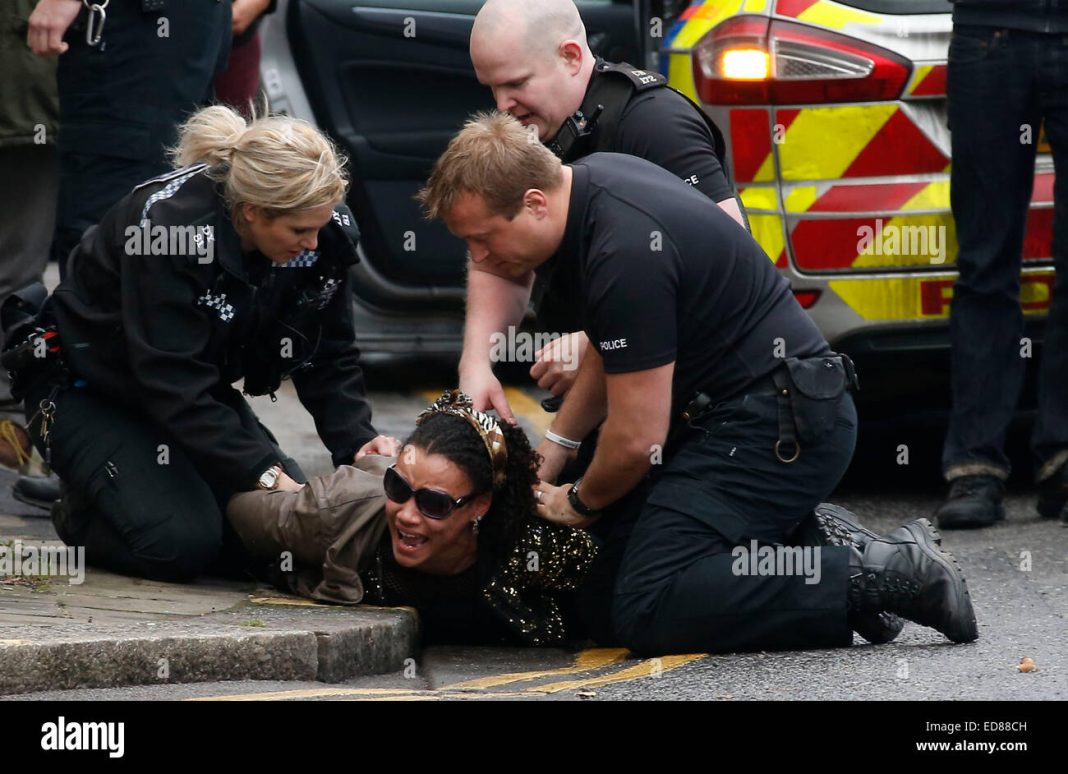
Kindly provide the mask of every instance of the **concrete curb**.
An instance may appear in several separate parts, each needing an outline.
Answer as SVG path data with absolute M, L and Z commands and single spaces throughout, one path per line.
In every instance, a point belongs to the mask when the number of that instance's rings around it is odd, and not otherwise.
M 286 680 L 338 682 L 360 675 L 387 673 L 403 669 L 405 658 L 414 657 L 418 644 L 418 619 L 414 610 L 403 608 L 374 608 L 286 607 L 270 605 L 253 605 L 187 620 L 142 621 L 124 625 L 47 627 L 24 627 L 16 640 L 12 631 L 0 631 L 0 695 L 82 688 L 108 688 L 154 684 L 248 680 Z

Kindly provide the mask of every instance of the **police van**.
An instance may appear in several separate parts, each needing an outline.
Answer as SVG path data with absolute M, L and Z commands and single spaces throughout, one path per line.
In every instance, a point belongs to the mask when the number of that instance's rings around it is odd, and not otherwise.
M 707 0 L 690 3 L 659 0 L 577 0 L 595 54 L 660 70 L 674 87 L 701 105 L 725 133 L 732 172 L 756 239 L 791 283 L 795 294 L 836 349 L 852 354 L 860 363 L 909 365 L 910 391 L 944 391 L 956 243 L 949 201 L 950 135 L 946 119 L 946 61 L 952 25 L 948 0 Z M 283 0 L 264 26 L 263 80 L 274 109 L 311 120 L 336 138 L 352 160 L 353 184 L 350 200 L 364 233 L 353 293 L 361 344 L 370 353 L 456 353 L 460 350 L 465 250 L 440 224 L 424 221 L 413 198 L 448 141 L 471 112 L 494 107 L 489 91 L 476 81 L 466 45 L 479 0 Z M 1037 346 L 1053 283 L 1051 252 L 1053 167 L 1040 136 L 1020 139 L 1039 144 L 1033 199 L 1026 230 L 1021 296 L 1031 336 Z M 865 383 L 869 398 L 882 381 Z

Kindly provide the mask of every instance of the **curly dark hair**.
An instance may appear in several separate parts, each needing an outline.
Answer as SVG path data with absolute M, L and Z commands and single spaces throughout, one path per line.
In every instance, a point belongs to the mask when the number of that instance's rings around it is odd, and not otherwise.
M 492 558 L 503 560 L 522 535 L 525 524 L 536 518 L 536 505 L 532 488 L 538 482 L 537 473 L 540 460 L 522 429 L 501 422 L 500 426 L 505 438 L 507 457 L 504 483 L 497 489 L 492 488 L 493 475 L 490 457 L 479 433 L 463 417 L 442 413 L 428 415 L 406 441 L 429 454 L 442 454 L 466 473 L 478 493 L 493 491 L 493 502 L 479 525 L 479 544 Z

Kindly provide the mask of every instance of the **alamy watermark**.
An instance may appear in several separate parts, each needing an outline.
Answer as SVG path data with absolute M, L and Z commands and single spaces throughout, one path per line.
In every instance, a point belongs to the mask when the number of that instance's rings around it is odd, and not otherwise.
M 732 573 L 737 576 L 802 576 L 806 585 L 819 584 L 821 577 L 821 559 L 819 546 L 801 546 L 761 545 L 755 540 L 751 540 L 749 546 L 736 546 L 731 553 L 734 560 L 732 564 Z
M 213 225 L 194 226 L 190 225 L 176 226 L 153 225 L 150 220 L 145 219 L 138 225 L 128 226 L 124 232 L 125 241 L 124 250 L 128 256 L 187 256 L 197 258 L 198 263 L 209 264 L 215 259 L 215 242 Z
M 20 577 L 29 578 L 45 576 L 56 577 L 67 577 L 69 585 L 79 585 L 84 582 L 85 572 L 85 548 L 81 546 L 52 546 L 24 545 L 21 540 L 16 539 L 11 545 L 0 545 L 0 578 L 9 577 Z
M 55 721 L 42 724 L 41 749 L 45 751 L 106 751 L 110 758 L 123 758 L 124 752 L 125 722 L 89 722 L 69 721 L 62 715 Z
M 581 353 L 581 347 L 571 335 L 555 333 L 541 332 L 534 333 L 518 330 L 513 326 L 509 326 L 506 332 L 494 332 L 490 338 L 490 360 L 494 363 L 531 363 L 535 361 L 537 353 L 553 343 L 559 341 L 557 356 L 552 359 L 562 364 L 565 371 L 578 369 Z
M 885 225 L 883 219 L 876 219 L 874 227 L 867 225 L 857 228 L 857 255 L 866 255 L 917 257 L 927 258 L 933 266 L 944 264 L 946 260 L 947 230 L 944 225 L 911 225 L 907 226 Z

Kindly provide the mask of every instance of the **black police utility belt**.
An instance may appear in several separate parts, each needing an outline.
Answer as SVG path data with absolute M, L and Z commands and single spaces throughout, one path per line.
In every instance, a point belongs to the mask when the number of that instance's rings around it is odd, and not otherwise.
M 846 354 L 835 354 L 804 359 L 788 358 L 766 377 L 747 387 L 738 395 L 772 389 L 777 396 L 779 435 L 773 449 L 776 459 L 785 464 L 793 463 L 799 458 L 803 447 L 819 443 L 833 431 L 842 398 L 846 391 L 859 392 L 859 381 L 854 364 Z M 713 409 L 711 398 L 705 392 L 698 392 L 679 415 L 680 422 L 675 426 L 689 426 Z
M 657 88 L 671 88 L 686 99 L 708 127 L 713 137 L 716 155 L 728 180 L 733 184 L 728 165 L 725 140 L 721 131 L 700 106 L 678 91 L 667 85 L 667 79 L 662 74 L 639 69 L 625 63 L 612 64 L 599 59 L 595 66 L 595 74 L 599 76 L 592 79 L 586 96 L 579 110 L 566 120 L 554 139 L 548 145 L 549 149 L 566 163 L 591 153 L 608 150 L 613 144 L 618 134 L 618 128 L 627 105 L 635 94 Z

